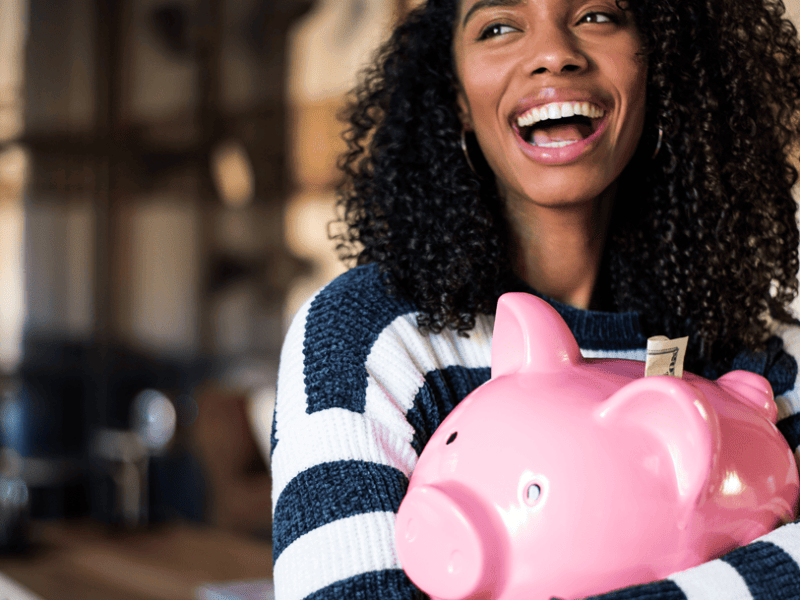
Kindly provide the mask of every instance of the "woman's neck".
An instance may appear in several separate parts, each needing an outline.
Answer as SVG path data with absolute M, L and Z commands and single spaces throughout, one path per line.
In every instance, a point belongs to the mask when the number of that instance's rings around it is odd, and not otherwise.
M 526 282 L 539 292 L 557 301 L 579 308 L 586 309 L 590 307 L 598 276 L 615 190 L 609 189 L 593 201 L 572 206 L 544 207 L 525 200 L 517 200 L 511 197 L 506 199 L 506 210 L 513 239 L 516 273 Z

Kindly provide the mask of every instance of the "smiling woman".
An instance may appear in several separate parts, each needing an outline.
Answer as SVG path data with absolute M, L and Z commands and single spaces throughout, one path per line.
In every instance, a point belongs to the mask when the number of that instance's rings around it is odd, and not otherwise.
M 486 160 L 496 176 L 504 199 L 548 205 L 583 202 L 599 196 L 620 174 L 635 152 L 644 122 L 647 63 L 640 54 L 642 43 L 633 16 L 617 7 L 613 0 L 602 2 L 540 1 L 505 5 L 473 3 L 454 33 L 454 55 L 459 88 L 458 101 L 464 128 L 475 133 Z
M 614 0 L 575 2 L 540 0 L 533 2 L 462 2 L 460 11 L 466 14 L 455 29 L 453 47 L 459 91 L 457 99 L 464 131 L 474 131 L 483 154 L 493 174 L 507 214 L 517 260 L 516 272 L 537 290 L 556 299 L 585 308 L 590 305 L 614 196 L 612 186 L 631 159 L 641 136 L 644 121 L 647 62 L 641 55 L 642 41 L 632 14 L 618 7 Z M 552 251 L 560 260 L 541 260 Z
M 349 116 L 348 151 L 340 162 L 346 179 L 339 196 L 342 254 L 358 265 L 321 290 L 299 311 L 287 336 L 281 360 L 272 444 L 276 598 L 413 598 L 421 595 L 401 571 L 394 545 L 394 519 L 421 451 L 440 422 L 467 394 L 489 378 L 492 322 L 498 296 L 507 291 L 526 291 L 546 297 L 567 321 L 585 355 L 643 359 L 648 335 L 690 336 L 687 369 L 712 378 L 734 369 L 750 369 L 767 377 L 777 397 L 780 428 L 794 450 L 800 445 L 800 389 L 797 385 L 800 332 L 787 308 L 797 294 L 798 233 L 791 190 L 797 178 L 790 154 L 800 140 L 800 43 L 778 0 L 427 0 L 400 24 L 356 92 Z M 701 599 L 712 589 L 719 599 L 797 597 L 800 581 L 800 525 L 788 524 L 758 542 L 688 572 L 610 596 L 614 598 Z M 579 578 L 581 564 L 564 565 Z

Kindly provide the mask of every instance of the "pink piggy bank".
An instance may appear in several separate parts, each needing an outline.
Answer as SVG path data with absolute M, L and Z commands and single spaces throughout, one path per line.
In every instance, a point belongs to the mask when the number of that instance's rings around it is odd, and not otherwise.
M 401 564 L 412 581 L 434 599 L 528 600 L 582 597 L 657 579 L 719 556 L 762 535 L 794 517 L 798 499 L 798 472 L 791 450 L 775 426 L 777 411 L 768 381 L 744 370 L 731 372 L 713 382 L 694 375 L 644 377 L 644 362 L 583 358 L 573 336 L 557 312 L 545 302 L 529 294 L 507 294 L 500 298 L 494 330 L 491 380 L 471 393 L 442 423 L 423 450 L 396 518 L 396 545 Z

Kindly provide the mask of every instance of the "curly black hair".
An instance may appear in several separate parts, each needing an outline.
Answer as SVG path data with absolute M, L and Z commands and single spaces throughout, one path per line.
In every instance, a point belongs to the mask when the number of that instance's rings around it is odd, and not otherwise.
M 769 335 L 767 318 L 792 323 L 788 307 L 797 294 L 798 248 L 797 206 L 790 191 L 798 176 L 791 159 L 800 135 L 800 42 L 780 0 L 627 0 L 622 8 L 632 12 L 641 33 L 648 64 L 646 132 L 634 158 L 621 175 L 601 275 L 612 310 L 638 310 L 647 334 L 690 335 L 694 365 L 722 364 L 743 348 L 761 351 Z M 341 231 L 336 236 L 342 257 L 363 264 L 376 262 L 387 276 L 390 291 L 411 299 L 420 310 L 419 327 L 436 332 L 449 327 L 465 333 L 474 327 L 476 313 L 493 313 L 497 298 L 514 281 L 507 224 L 492 174 L 477 175 L 468 165 L 460 145 L 462 125 L 456 107 L 457 82 L 452 58 L 453 26 L 458 0 L 428 0 L 398 25 L 357 88 L 348 109 L 347 150 L 339 162 L 345 178 L 338 195 Z M 653 160 L 654 132 L 663 129 L 662 149 Z

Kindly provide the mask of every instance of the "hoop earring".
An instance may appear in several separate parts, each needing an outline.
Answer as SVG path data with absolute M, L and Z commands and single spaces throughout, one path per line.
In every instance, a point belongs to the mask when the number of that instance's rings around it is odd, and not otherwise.
M 658 129 L 658 138 L 656 146 L 653 154 L 651 158 L 651 160 L 656 158 L 656 157 L 659 153 L 662 145 L 663 135 L 663 130 L 660 126 Z
M 466 140 L 466 130 L 462 129 L 460 141 L 462 150 L 466 159 L 468 165 L 473 172 L 473 173 L 478 174 L 470 158 Z

